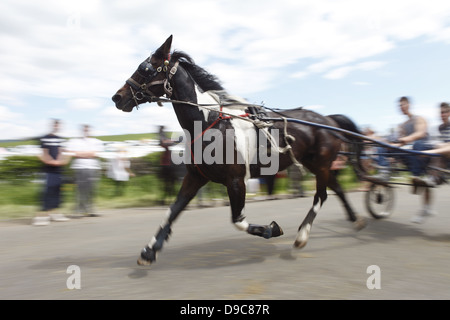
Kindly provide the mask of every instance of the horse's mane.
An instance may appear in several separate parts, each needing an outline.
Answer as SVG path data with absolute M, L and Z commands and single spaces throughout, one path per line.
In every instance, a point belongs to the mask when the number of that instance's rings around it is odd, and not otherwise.
M 216 76 L 211 74 L 204 69 L 199 66 L 195 64 L 194 60 L 187 54 L 181 51 L 174 51 L 171 56 L 171 60 L 179 61 L 180 65 L 190 74 L 193 79 L 197 84 L 204 92 L 212 90 L 224 90 L 219 80 Z

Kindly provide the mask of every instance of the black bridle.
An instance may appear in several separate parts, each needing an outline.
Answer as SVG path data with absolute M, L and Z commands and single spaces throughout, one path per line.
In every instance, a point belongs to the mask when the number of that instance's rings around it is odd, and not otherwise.
M 131 92 L 137 108 L 139 105 L 139 101 L 145 100 L 148 102 L 159 102 L 159 96 L 153 93 L 149 88 L 158 85 L 162 85 L 167 98 L 170 98 L 173 92 L 173 89 L 170 82 L 176 73 L 179 64 L 178 60 L 169 70 L 170 58 L 165 60 L 162 65 L 155 69 L 150 62 L 151 58 L 149 58 L 141 63 L 137 70 L 138 74 L 144 79 L 142 84 L 137 82 L 137 81 L 130 77 L 126 82 L 130 87 Z M 152 80 L 163 72 L 165 73 L 165 77 L 160 80 Z

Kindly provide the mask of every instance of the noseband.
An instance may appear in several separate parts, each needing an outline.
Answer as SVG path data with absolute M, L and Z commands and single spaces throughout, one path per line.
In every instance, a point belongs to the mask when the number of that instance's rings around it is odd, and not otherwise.
M 149 59 L 141 64 L 137 72 L 144 78 L 144 83 L 140 84 L 135 79 L 130 78 L 125 82 L 130 85 L 130 89 L 137 108 L 140 104 L 137 102 L 145 99 L 149 102 L 158 102 L 158 96 L 152 92 L 149 88 L 158 85 L 162 85 L 167 98 L 170 98 L 173 92 L 173 88 L 170 84 L 170 82 L 175 74 L 176 74 L 179 63 L 178 60 L 169 71 L 169 60 L 165 60 L 162 66 L 161 66 L 156 69 L 149 63 Z M 164 79 L 151 81 L 155 77 L 162 72 L 166 73 Z M 161 104 L 158 105 L 162 106 Z

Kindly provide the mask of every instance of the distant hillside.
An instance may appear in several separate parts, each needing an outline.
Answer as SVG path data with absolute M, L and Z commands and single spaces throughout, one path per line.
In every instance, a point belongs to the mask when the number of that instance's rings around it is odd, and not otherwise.
M 100 136 L 95 137 L 103 141 L 121 141 L 132 140 L 153 139 L 157 139 L 158 135 L 157 133 L 144 133 L 142 134 L 128 134 L 120 135 Z M 0 147 L 15 147 L 21 145 L 35 145 L 39 144 L 38 139 L 30 140 L 0 140 Z
M 95 137 L 103 141 L 121 141 L 132 140 L 153 139 L 157 139 L 159 134 L 155 133 L 145 133 L 141 134 L 128 134 L 120 135 L 100 136 Z
M 14 147 L 22 145 L 36 145 L 38 144 L 38 140 L 0 140 L 0 147 L 5 147 L 3 148 L 10 147 Z

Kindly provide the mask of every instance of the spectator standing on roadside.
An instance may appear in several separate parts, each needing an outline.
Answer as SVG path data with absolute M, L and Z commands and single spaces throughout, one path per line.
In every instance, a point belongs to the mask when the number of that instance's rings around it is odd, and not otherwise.
M 75 138 L 70 140 L 67 148 L 74 158 L 71 167 L 75 172 L 76 196 L 76 210 L 77 214 L 88 216 L 98 216 L 94 213 L 93 206 L 93 202 L 96 184 L 100 177 L 101 171 L 101 164 L 98 158 L 98 153 L 103 151 L 104 147 L 102 141 L 90 136 L 90 125 L 82 125 L 82 138 Z
M 32 220 L 32 225 L 39 226 L 44 226 L 50 224 L 50 221 L 55 221 L 59 222 L 68 221 L 69 219 L 62 214 L 55 212 L 60 206 L 61 202 L 61 196 L 62 176 L 63 166 L 67 164 L 70 160 L 70 158 L 62 155 L 62 145 L 65 140 L 58 135 L 60 127 L 60 120 L 54 119 L 52 122 L 52 131 L 40 139 L 42 154 L 38 157 L 44 163 L 43 170 L 45 177 L 45 184 L 42 195 L 42 208 Z
M 175 195 L 175 181 L 176 183 L 175 167 L 171 159 L 171 152 L 170 148 L 176 144 L 176 142 L 167 137 L 164 126 L 160 126 L 159 131 L 159 144 L 164 150 L 161 155 L 160 162 L 160 177 L 163 181 L 164 185 L 163 190 L 163 197 L 161 200 L 161 204 L 166 204 L 166 199 L 171 197 Z
M 109 160 L 108 177 L 114 180 L 115 184 L 115 196 L 122 196 L 124 192 L 126 185 L 130 178 L 134 176 L 134 174 L 131 170 L 131 163 L 127 156 L 127 151 L 125 147 L 121 147 L 115 157 Z

